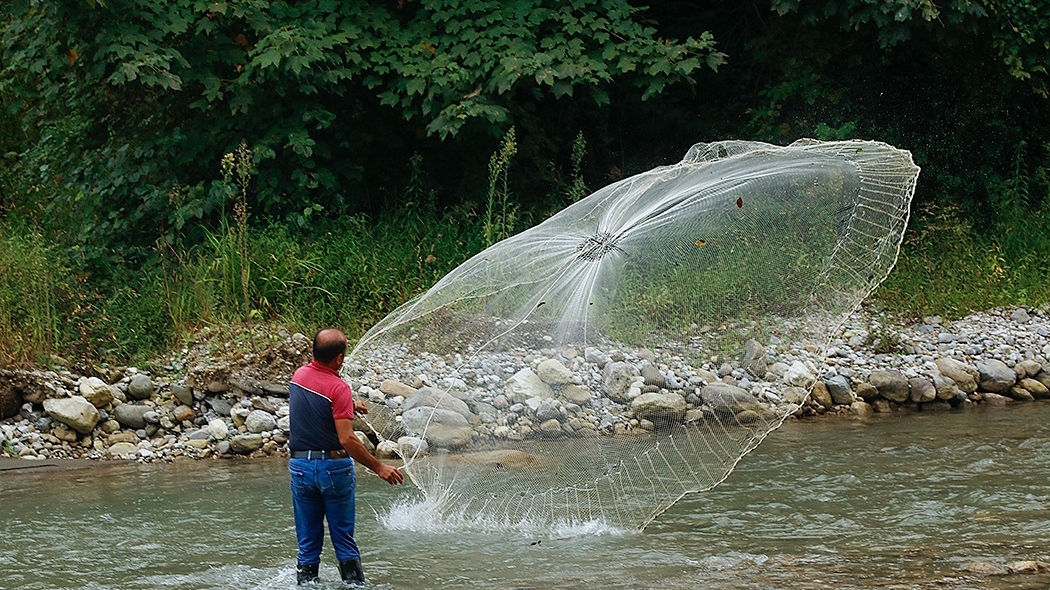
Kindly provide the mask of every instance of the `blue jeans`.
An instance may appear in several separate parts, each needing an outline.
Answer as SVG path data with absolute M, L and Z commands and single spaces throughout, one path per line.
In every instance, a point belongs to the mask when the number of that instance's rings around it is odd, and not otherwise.
M 355 521 L 355 490 L 356 480 L 353 460 L 349 458 L 337 459 L 289 459 L 290 483 L 298 547 L 297 562 L 301 565 L 319 564 L 323 545 L 324 531 L 324 519 L 328 521 L 329 533 L 339 562 L 360 557 L 359 549 L 353 537 Z

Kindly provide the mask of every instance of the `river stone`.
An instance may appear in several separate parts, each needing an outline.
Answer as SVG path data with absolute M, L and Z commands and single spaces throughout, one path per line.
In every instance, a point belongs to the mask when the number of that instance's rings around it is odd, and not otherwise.
M 591 399 L 590 391 L 587 387 L 576 385 L 567 385 L 561 392 L 562 397 L 567 401 L 580 405 L 589 403 Z
M 1050 563 L 1032 560 L 1026 560 L 1008 563 L 1007 567 L 1011 573 L 1018 574 L 1046 574 L 1050 573 Z
M 543 399 L 533 398 L 533 400 L 538 400 L 534 412 L 535 418 L 540 421 L 544 422 L 552 419 L 560 421 L 564 416 L 564 410 L 561 402 L 553 399 Z
M 375 453 L 376 457 L 380 459 L 394 459 L 399 458 L 398 451 L 398 446 L 396 442 L 389 440 L 383 440 L 376 446 Z
M 102 408 L 113 402 L 114 398 L 114 392 L 110 385 L 96 377 L 90 377 L 83 380 L 78 387 L 78 391 L 82 397 L 91 403 L 97 408 Z
M 1011 399 L 1005 396 L 990 392 L 982 394 L 984 403 L 990 406 L 1002 406 L 1006 405 L 1012 401 Z
M 554 396 L 553 389 L 529 368 L 523 368 L 505 381 L 505 392 L 508 397 L 517 401 L 522 402 L 533 397 L 549 398 Z
M 976 391 L 978 382 L 979 374 L 975 369 L 953 358 L 942 358 L 935 361 L 936 366 L 941 373 L 954 381 L 960 390 L 966 393 L 972 393 Z
M 862 418 L 871 417 L 874 413 L 874 408 L 865 401 L 859 400 L 851 403 L 850 408 L 851 412 L 856 416 Z
M 402 436 L 397 439 L 395 447 L 399 450 L 402 456 L 408 458 L 425 456 L 428 451 L 428 444 L 424 439 L 412 436 Z
M 82 434 L 89 434 L 102 417 L 97 408 L 82 396 L 74 396 L 69 398 L 46 399 L 43 403 L 44 410 L 54 419 L 63 423 Z
M 942 400 L 950 400 L 954 398 L 958 395 L 960 390 L 954 381 L 949 377 L 934 371 L 932 377 L 937 399 Z
M 172 414 L 175 420 L 180 423 L 184 421 L 191 421 L 196 418 L 196 411 L 186 405 L 179 405 L 172 410 Z
M 472 416 L 469 406 L 463 401 L 439 389 L 431 387 L 423 387 L 418 390 L 403 402 L 401 408 L 403 413 L 417 407 L 428 407 L 457 412 L 462 415 L 465 419 L 469 420 Z
M 117 442 L 108 447 L 107 454 L 112 458 L 125 458 L 129 456 L 137 455 L 138 451 L 137 445 L 129 442 Z
M 1015 367 L 1015 372 L 1021 370 L 1024 374 L 1019 376 L 1019 378 L 1034 377 L 1042 368 L 1040 363 L 1031 359 L 1027 359 L 1018 363 Z
M 1011 312 L 1010 318 L 1015 322 L 1020 323 L 1026 323 L 1031 320 L 1031 317 L 1026 310 L 1022 308 L 1018 308 Z
M 229 400 L 219 397 L 211 397 L 206 400 L 206 402 L 212 409 L 216 413 L 223 416 L 231 416 L 232 404 Z
M 877 370 L 870 373 L 869 382 L 877 389 L 880 396 L 889 400 L 901 403 L 909 399 L 910 393 L 908 381 L 898 370 Z
M 642 364 L 640 371 L 645 386 L 650 386 L 654 387 L 658 390 L 667 386 L 666 377 L 656 366 L 649 362 L 646 362 Z
M 543 438 L 553 438 L 558 437 L 564 434 L 560 421 L 552 418 L 541 423 L 538 430 Z
M 572 372 L 556 359 L 546 359 L 539 364 L 537 368 L 537 376 L 545 383 L 551 385 L 567 385 L 573 383 L 573 377 Z
M 264 440 L 260 434 L 252 433 L 250 434 L 244 434 L 235 436 L 229 439 L 230 450 L 235 453 L 242 454 L 248 454 L 262 447 Z
M 386 379 L 380 383 L 379 391 L 391 397 L 401 396 L 405 398 L 408 398 L 417 392 L 416 388 L 407 385 L 393 379 Z
M 192 389 L 183 383 L 173 384 L 170 386 L 173 396 L 182 404 L 191 407 L 194 401 Z
M 916 377 L 908 380 L 908 384 L 910 388 L 910 400 L 917 403 L 925 403 L 933 401 L 937 398 L 937 391 L 933 383 L 926 378 Z
M 760 343 L 751 338 L 745 345 L 741 360 L 741 366 L 757 378 L 761 379 L 765 377 L 768 371 L 766 351 Z
M 834 404 L 847 405 L 854 403 L 854 396 L 847 379 L 841 375 L 834 375 L 824 382 Z
M 800 361 L 795 360 L 783 375 L 783 380 L 789 385 L 808 388 L 813 386 L 816 381 L 816 378 L 812 370 Z
M 149 377 L 145 374 L 139 373 L 132 377 L 127 386 L 127 392 L 130 397 L 141 400 L 149 398 L 153 392 L 153 384 Z
M 781 391 L 781 395 L 785 402 L 797 405 L 801 405 L 806 401 L 809 391 L 803 388 L 797 387 L 786 387 Z
M 630 405 L 632 411 L 637 418 L 649 420 L 653 422 L 669 422 L 680 421 L 684 417 L 687 407 L 685 399 L 677 393 L 645 393 L 635 398 Z
M 640 370 L 632 364 L 621 361 L 616 361 L 607 364 L 604 370 L 605 375 L 602 388 L 603 391 L 608 398 L 616 402 L 624 403 L 629 401 L 628 392 L 636 377 L 640 376 Z
M 472 431 L 467 419 L 461 414 L 455 411 L 441 409 L 429 407 L 416 407 L 409 410 L 402 415 L 402 421 L 406 434 L 425 438 L 431 447 L 455 450 L 463 448 L 470 442 Z
M 810 391 L 810 401 L 826 408 L 831 406 L 835 403 L 823 381 L 816 381 Z
M 123 427 L 134 429 L 140 429 L 146 427 L 145 413 L 152 410 L 149 406 L 128 404 L 122 404 L 114 408 L 112 415 Z
M 1049 388 L 1038 380 L 1031 378 L 1025 378 L 1020 381 L 1019 386 L 1027 391 L 1036 399 L 1050 399 L 1050 388 Z
M 275 417 L 267 412 L 262 410 L 252 410 L 245 418 L 244 424 L 248 431 L 252 433 L 258 433 L 275 430 L 277 426 Z
M 857 397 L 870 404 L 878 398 L 878 389 L 873 385 L 866 382 L 856 383 L 855 392 Z
M 1050 370 L 1047 370 L 1046 366 L 1050 366 L 1050 365 L 1046 365 L 1041 371 L 1036 374 L 1033 378 L 1034 379 L 1042 384 L 1050 390 Z
M 975 364 L 980 376 L 980 388 L 984 391 L 996 393 L 1001 393 L 1007 390 L 1015 384 L 1017 375 L 1011 368 L 1001 361 L 996 359 L 991 359 L 980 361 Z
M 1008 397 L 1016 401 L 1020 401 L 1024 402 L 1031 401 L 1035 399 L 1031 393 L 1020 386 L 1013 385 L 1003 393 Z
M 738 414 L 745 411 L 751 411 L 760 416 L 771 416 L 770 411 L 761 405 L 752 395 L 742 388 L 722 383 L 713 383 L 702 388 L 699 394 L 705 404 L 711 407 L 718 414 Z
M 72 443 L 77 441 L 78 436 L 76 431 L 73 430 L 64 424 L 59 422 L 56 422 L 53 428 L 52 434 L 61 441 Z

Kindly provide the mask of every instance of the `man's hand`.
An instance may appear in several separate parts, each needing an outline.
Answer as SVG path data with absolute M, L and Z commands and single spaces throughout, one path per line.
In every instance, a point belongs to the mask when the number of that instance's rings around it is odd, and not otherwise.
M 376 473 L 378 476 L 392 485 L 403 483 L 403 474 L 396 468 L 386 464 L 382 464 Z
M 369 414 L 368 408 L 363 401 L 355 399 L 354 402 L 354 410 L 355 414 Z

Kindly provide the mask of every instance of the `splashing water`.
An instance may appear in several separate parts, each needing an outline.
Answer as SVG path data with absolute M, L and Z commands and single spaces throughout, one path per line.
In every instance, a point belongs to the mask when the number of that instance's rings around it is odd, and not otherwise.
M 738 462 L 803 403 L 823 365 L 826 345 L 846 318 L 885 277 L 896 261 L 919 171 L 909 153 L 875 141 L 822 142 L 803 140 L 786 147 L 739 141 L 694 145 L 679 164 L 657 168 L 603 188 L 531 229 L 496 244 L 456 268 L 424 294 L 404 304 L 363 335 L 343 369 L 375 405 L 366 418 L 381 441 L 377 453 L 400 456 L 423 499 L 391 511 L 384 520 L 391 527 L 455 526 L 609 532 L 643 528 L 687 494 L 710 489 L 725 480 Z

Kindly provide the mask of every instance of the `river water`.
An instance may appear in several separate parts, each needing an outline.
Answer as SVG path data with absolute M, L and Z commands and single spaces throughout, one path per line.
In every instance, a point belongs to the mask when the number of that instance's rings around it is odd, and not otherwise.
M 749 589 L 988 588 L 1049 588 L 1050 576 L 1034 574 L 984 578 L 964 571 L 973 560 L 1002 564 L 1023 560 L 1050 561 L 1050 403 L 879 418 L 870 421 L 816 420 L 786 424 L 746 458 L 724 484 L 709 493 L 688 497 L 643 532 L 519 530 L 508 532 L 462 529 L 454 523 L 428 522 L 425 512 L 412 505 L 412 487 L 393 488 L 371 476 L 359 473 L 358 538 L 371 587 L 381 589 L 473 588 L 510 590 L 678 588 Z M 87 588 L 262 589 L 294 587 L 294 534 L 284 460 L 218 460 L 180 464 L 99 466 L 65 472 L 25 470 L 0 474 L 0 589 Z M 338 588 L 334 555 L 326 539 L 321 588 Z

